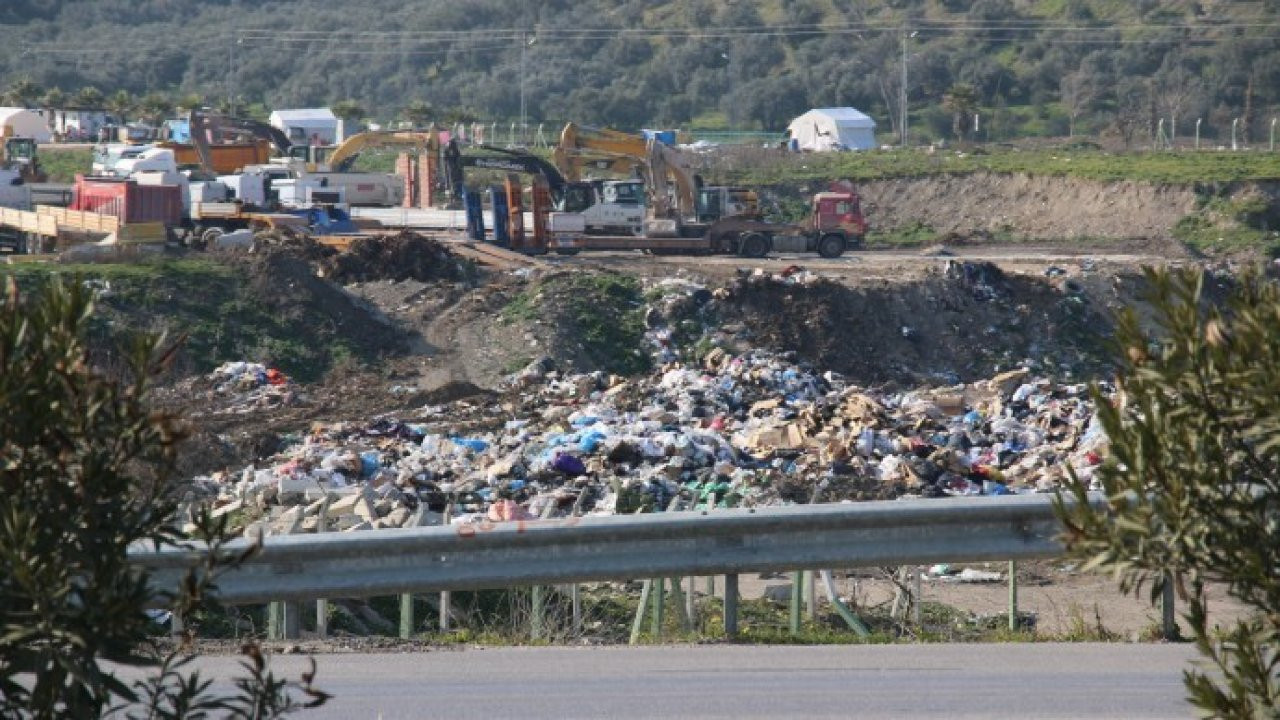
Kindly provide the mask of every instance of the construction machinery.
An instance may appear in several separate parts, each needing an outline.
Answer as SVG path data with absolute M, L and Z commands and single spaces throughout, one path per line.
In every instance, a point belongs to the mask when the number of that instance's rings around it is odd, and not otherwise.
M 38 146 L 33 138 L 14 136 L 12 128 L 6 126 L 0 132 L 0 140 L 4 140 L 0 148 L 0 164 L 4 169 L 14 171 L 23 181 L 41 183 L 47 181 L 47 176 L 41 167 L 37 156 Z
M 273 153 L 284 156 L 289 152 L 290 142 L 283 132 L 271 125 L 250 119 L 232 117 L 204 110 L 191 110 L 188 121 L 189 144 L 169 142 L 156 143 L 156 147 L 173 149 L 179 165 L 198 164 L 206 175 L 213 176 L 238 172 L 249 166 L 268 163 Z
M 640 169 L 647 154 L 647 144 L 644 137 L 610 129 L 578 125 L 570 121 L 562 130 L 559 143 L 553 150 L 553 161 L 569 181 L 580 181 L 583 167 L 589 167 L 619 174 L 632 174 Z
M 683 202 L 691 208 L 699 192 L 703 198 L 701 220 L 706 222 L 732 215 L 759 215 L 758 195 L 750 189 L 734 187 L 703 187 L 700 177 L 691 173 L 685 178 L 678 178 L 665 171 L 654 173 L 648 165 L 654 160 L 649 146 L 655 143 L 662 148 L 663 166 L 685 168 L 686 164 L 680 151 L 657 135 L 650 138 L 614 130 L 577 125 L 571 122 L 562 129 L 560 141 L 553 151 L 553 158 L 558 169 L 571 181 L 579 180 L 583 170 L 590 169 L 631 176 L 629 181 L 596 181 L 598 197 L 605 192 L 609 183 L 627 183 L 629 187 L 615 189 L 615 194 L 636 195 L 644 190 L 641 178 L 659 181 L 663 188 L 660 193 L 648 192 L 648 198 L 670 203 L 669 192 L 674 189 L 684 194 Z M 638 235 L 643 234 L 644 205 L 642 201 L 630 206 L 621 222 L 596 223 L 588 217 L 588 232 L 598 229 L 606 233 L 627 232 Z M 667 214 L 665 208 L 658 215 Z
M 824 258 L 834 258 L 861 244 L 866 228 L 857 194 L 851 185 L 835 185 L 830 191 L 816 194 L 812 199 L 810 218 L 803 224 L 770 223 L 753 214 L 724 214 L 726 204 L 745 204 L 754 195 L 736 196 L 733 189 L 700 187 L 696 177 L 685 165 L 679 153 L 661 142 L 649 140 L 644 170 L 648 199 L 642 237 L 583 237 L 578 243 L 578 248 L 604 250 L 634 249 L 660 253 L 726 253 L 755 258 L 763 257 L 772 251 L 791 252 L 816 252 Z
M 155 156 L 152 151 L 158 149 L 172 151 L 177 167 L 198 168 L 208 177 L 238 172 L 245 167 L 269 162 L 273 152 L 284 154 L 290 146 L 286 136 L 273 126 L 247 119 L 235 118 L 210 111 L 197 109 L 191 112 L 186 123 L 189 142 L 166 141 L 146 144 L 124 143 L 101 144 L 94 149 L 93 171 L 95 175 L 125 177 L 132 172 L 136 161 L 148 155 Z
M 349 172 L 357 157 L 366 150 L 384 148 L 393 148 L 420 153 L 438 153 L 441 148 L 438 129 L 434 127 L 426 130 L 400 131 L 367 131 L 353 135 L 337 146 L 293 145 L 286 153 L 293 168 L 310 173 L 338 173 Z

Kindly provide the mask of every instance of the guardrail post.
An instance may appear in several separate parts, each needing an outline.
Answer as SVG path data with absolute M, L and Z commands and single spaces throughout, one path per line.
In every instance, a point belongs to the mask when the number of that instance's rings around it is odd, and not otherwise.
M 726 638 L 735 639 L 738 633 L 738 574 L 729 574 L 725 576 L 724 589 L 724 627 Z
M 449 631 L 450 627 L 451 601 L 451 591 L 441 591 L 439 594 L 439 630 L 443 633 Z M 447 526 L 451 524 L 451 516 L 452 504 L 447 504 L 444 510 L 442 521 L 442 525 Z M 424 507 L 419 510 L 419 525 L 426 524 L 427 509 Z
M 792 579 L 789 609 L 789 627 L 790 633 L 793 637 L 799 635 L 801 627 L 801 619 L 803 576 L 803 571 L 794 571 L 792 574 Z
M 922 579 L 923 571 L 921 567 L 917 566 L 912 568 L 913 578 L 913 618 L 915 626 L 919 629 L 923 627 L 922 616 Z
M 176 638 L 181 637 L 185 632 L 185 624 L 181 613 L 175 610 L 171 612 L 170 617 L 171 629 L 170 627 L 171 635 Z
M 280 610 L 281 602 L 273 601 L 267 604 L 267 639 L 273 641 L 282 639 L 282 631 L 280 619 Z
M 634 645 L 638 643 L 646 611 L 648 606 L 651 589 L 652 581 L 647 579 L 643 583 L 641 593 L 633 623 L 629 641 L 629 644 Z
M 1009 583 L 1009 605 L 1008 626 L 1010 631 L 1016 631 L 1018 628 L 1018 596 L 1017 573 L 1017 565 L 1016 561 L 1009 561 L 1008 565 Z
M 400 602 L 399 635 L 400 639 L 409 639 L 412 635 L 415 624 L 413 599 L 413 595 L 409 593 L 404 593 L 399 596 Z
M 315 601 L 316 623 L 316 633 L 317 637 L 323 639 L 328 637 L 328 601 L 325 599 L 318 599 Z
M 664 620 L 665 590 L 665 578 L 657 578 L 654 582 L 654 589 L 653 600 L 654 604 L 652 618 L 652 633 L 655 640 L 661 640 Z
M 545 632 L 545 586 L 533 586 L 531 596 L 531 639 L 536 641 L 544 638 Z
M 323 639 L 328 637 L 328 599 L 320 598 L 315 601 L 316 625 L 316 637 Z M 328 511 L 330 500 L 328 493 L 326 494 L 317 515 L 316 534 L 327 533 Z
M 688 588 L 685 597 L 685 613 L 688 619 L 691 630 L 695 628 L 697 624 L 696 589 L 696 577 L 690 576 L 688 580 Z
M 575 583 L 570 586 L 570 590 L 573 634 L 575 638 L 581 637 L 583 629 L 583 619 L 582 614 L 580 585 Z
M 806 570 L 804 574 L 805 581 L 804 586 L 806 606 L 806 614 L 809 621 L 813 622 L 817 621 L 816 571 Z
M 686 632 L 690 632 L 692 628 L 691 618 L 688 607 L 685 601 L 685 597 L 682 586 L 683 582 L 683 578 L 673 578 L 671 581 L 671 596 L 677 612 L 682 631 Z
M 279 609 L 283 639 L 291 640 L 300 638 L 301 625 L 300 618 L 301 607 L 299 602 L 282 602 Z
M 1161 597 L 1161 628 L 1162 638 L 1167 641 L 1174 641 L 1178 639 L 1179 633 L 1176 621 L 1175 608 L 1175 600 L 1173 579 L 1171 575 L 1166 575 Z

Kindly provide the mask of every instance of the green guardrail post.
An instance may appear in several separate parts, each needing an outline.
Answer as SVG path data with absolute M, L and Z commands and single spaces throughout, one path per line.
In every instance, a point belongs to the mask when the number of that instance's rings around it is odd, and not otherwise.
M 634 645 L 638 643 L 643 625 L 645 615 L 648 608 L 649 598 L 651 592 L 652 580 L 646 579 L 643 583 L 641 593 L 633 623 L 629 641 L 629 644 Z
M 1017 572 L 1017 565 L 1016 561 L 1009 561 L 1008 565 L 1009 583 L 1009 609 L 1008 624 L 1010 632 L 1018 630 L 1018 595 Z
M 662 636 L 664 620 L 665 592 L 665 578 L 657 578 L 654 582 L 653 606 L 652 621 L 652 634 L 655 640 L 661 640 Z
M 801 627 L 802 593 L 803 595 L 803 571 L 796 571 L 792 573 L 792 580 L 789 611 L 790 609 L 789 625 L 790 633 L 793 637 L 799 635 Z
M 531 639 L 536 641 L 544 639 L 546 633 L 545 624 L 545 614 L 546 586 L 533 586 L 531 596 Z
M 409 593 L 399 594 L 400 604 L 399 631 L 399 637 L 402 639 L 409 639 L 412 635 L 415 625 L 413 595 Z
M 738 634 L 738 574 L 727 574 L 724 580 L 724 627 L 726 638 L 735 639 Z

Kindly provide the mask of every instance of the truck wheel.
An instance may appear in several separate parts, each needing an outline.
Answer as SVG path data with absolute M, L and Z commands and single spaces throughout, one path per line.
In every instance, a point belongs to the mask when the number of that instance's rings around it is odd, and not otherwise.
M 210 227 L 203 231 L 200 236 L 200 242 L 203 249 L 207 249 L 213 247 L 217 243 L 219 238 L 226 233 L 222 228 L 216 227 Z
M 763 258 L 769 253 L 770 245 L 768 238 L 764 234 L 751 232 L 743 235 L 739 241 L 739 251 L 740 255 L 750 258 Z
M 820 238 L 817 248 L 818 253 L 821 257 L 830 259 L 840 257 L 843 253 L 846 246 L 844 238 L 835 234 L 827 234 Z

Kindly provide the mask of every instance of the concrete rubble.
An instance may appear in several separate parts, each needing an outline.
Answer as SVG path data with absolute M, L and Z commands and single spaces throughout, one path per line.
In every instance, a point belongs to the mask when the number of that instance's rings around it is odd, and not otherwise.
M 902 392 L 865 389 L 779 354 L 758 350 L 736 353 L 713 347 L 696 362 L 679 362 L 661 320 L 661 304 L 704 303 L 711 292 L 687 280 L 673 282 L 646 320 L 658 369 L 648 376 L 626 379 L 601 373 L 561 374 L 548 359 L 537 360 L 510 378 L 510 390 L 498 398 L 423 407 L 410 422 L 389 418 L 366 424 L 318 424 L 259 466 L 195 478 L 220 514 L 243 513 L 251 533 L 350 531 L 450 523 L 455 524 L 695 508 L 1044 492 L 1067 482 L 1069 470 L 1088 483 L 1106 448 L 1086 385 L 1060 384 L 1018 368 L 980 382 Z M 267 370 L 247 363 L 233 363 L 213 373 L 213 391 L 244 393 L 235 407 L 250 411 L 257 403 L 278 401 L 289 385 L 261 381 Z M 795 270 L 783 282 L 810 282 L 810 274 Z

